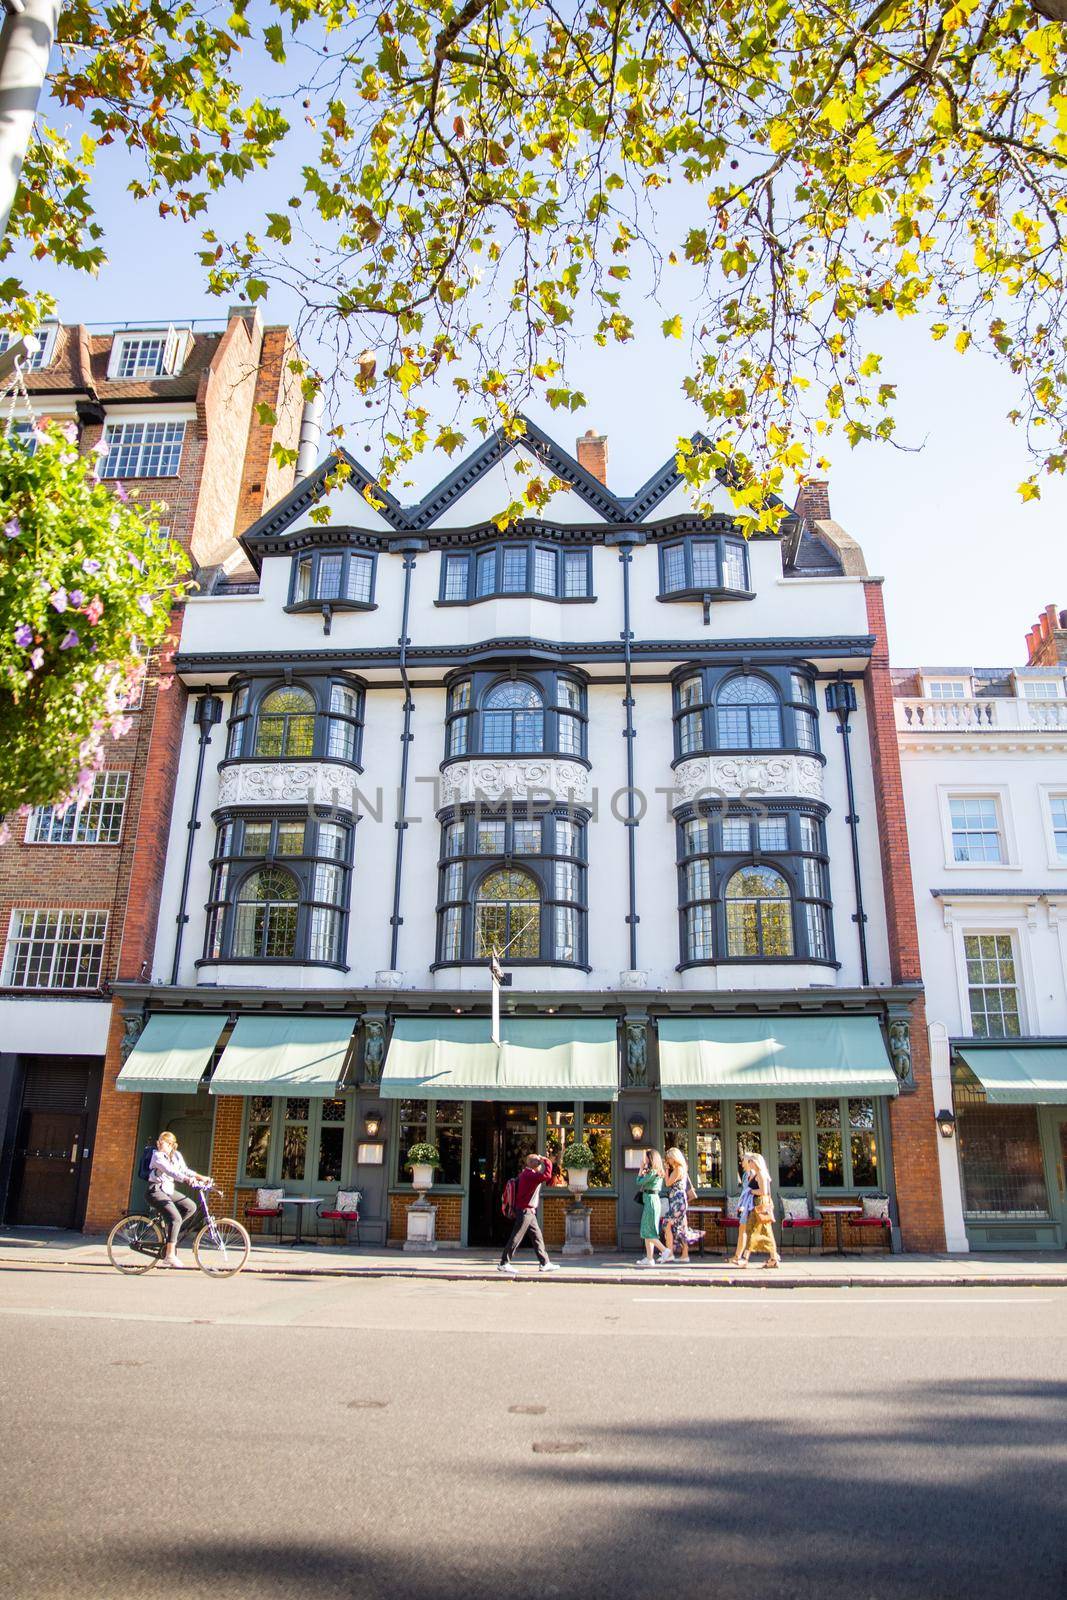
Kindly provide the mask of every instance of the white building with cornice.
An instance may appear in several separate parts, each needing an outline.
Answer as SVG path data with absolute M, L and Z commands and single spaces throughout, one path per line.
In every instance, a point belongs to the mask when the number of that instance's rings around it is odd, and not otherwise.
M 1062 1248 L 1067 1242 L 1067 747 L 1067 653 L 1053 647 L 1067 635 L 1046 616 L 1029 638 L 1030 665 L 1017 669 L 945 667 L 894 672 L 894 691 L 928 1021 L 934 1097 L 944 1125 L 939 1150 L 946 1237 L 949 1249 Z
M 637 1238 L 632 1173 L 645 1143 L 686 1149 L 712 1241 L 726 1245 L 720 1218 L 738 1189 L 738 1150 L 761 1149 L 793 1210 L 846 1204 L 875 1227 L 844 1230 L 846 1243 L 933 1246 L 914 1152 L 935 1138 L 923 1032 L 911 1028 L 920 989 L 883 884 L 899 776 L 879 584 L 817 494 L 786 517 L 782 536 L 742 539 L 728 507 L 698 517 L 671 459 L 639 490 L 621 495 L 606 483 L 604 440 L 582 439 L 574 458 L 531 424 L 517 442 L 494 436 L 414 507 L 376 493 L 352 457 L 346 484 L 325 499 L 329 461 L 240 539 L 256 582 L 221 581 L 186 606 L 177 672 L 189 698 L 153 970 L 119 992 L 131 1050 L 101 1115 L 141 1095 L 140 1139 L 191 1094 L 215 1107 L 214 1168 L 247 1211 L 261 1188 L 284 1192 L 285 1204 L 359 1190 L 363 1240 L 404 1242 L 413 1198 L 408 1148 L 429 1141 L 440 1155 L 432 1197 L 438 1242 L 489 1247 L 500 1241 L 502 1185 L 528 1150 L 588 1145 L 591 1243 L 613 1249 Z M 496 526 L 533 472 L 562 485 L 536 519 Z M 546 1236 L 559 1244 L 571 1198 L 562 1184 L 545 1197 Z M 490 959 L 495 951 L 507 974 L 499 1039 L 490 1023 Z M 826 1210 L 825 1244 L 839 1238 L 834 1211 Z

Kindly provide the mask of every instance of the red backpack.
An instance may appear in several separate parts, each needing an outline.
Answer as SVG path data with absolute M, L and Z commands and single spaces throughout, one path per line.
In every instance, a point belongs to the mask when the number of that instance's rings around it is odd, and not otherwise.
M 511 1177 L 506 1183 L 503 1190 L 501 1201 L 501 1211 L 505 1218 L 513 1220 L 517 1213 L 517 1178 Z

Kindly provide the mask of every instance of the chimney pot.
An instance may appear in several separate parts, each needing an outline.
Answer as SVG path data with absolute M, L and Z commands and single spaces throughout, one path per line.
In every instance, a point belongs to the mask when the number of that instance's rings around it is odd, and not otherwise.
M 577 441 L 577 458 L 581 466 L 592 476 L 603 484 L 607 484 L 607 436 L 598 434 L 591 427 Z

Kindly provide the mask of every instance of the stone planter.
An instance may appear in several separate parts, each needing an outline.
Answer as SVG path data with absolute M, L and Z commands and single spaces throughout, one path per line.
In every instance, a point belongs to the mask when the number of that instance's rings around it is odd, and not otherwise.
M 589 1170 L 584 1168 L 567 1168 L 567 1185 L 571 1192 L 575 1194 L 588 1190 Z
M 418 1163 L 411 1166 L 413 1187 L 423 1195 L 432 1187 L 434 1179 L 434 1167 L 430 1164 Z

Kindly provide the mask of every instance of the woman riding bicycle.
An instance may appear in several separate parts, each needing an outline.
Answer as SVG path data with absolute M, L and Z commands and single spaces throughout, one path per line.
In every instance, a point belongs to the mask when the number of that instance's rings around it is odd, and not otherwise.
M 182 1268 L 185 1264 L 177 1257 L 177 1244 L 182 1225 L 197 1212 L 196 1201 L 175 1192 L 175 1183 L 192 1184 L 207 1187 L 212 1183 L 210 1178 L 193 1172 L 179 1153 L 177 1137 L 170 1131 L 164 1131 L 158 1137 L 155 1150 L 151 1157 L 147 1193 L 150 1204 L 163 1214 L 169 1227 L 167 1246 L 160 1265 Z

